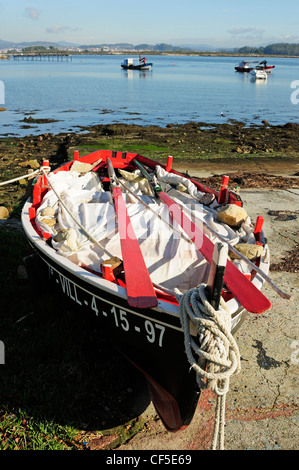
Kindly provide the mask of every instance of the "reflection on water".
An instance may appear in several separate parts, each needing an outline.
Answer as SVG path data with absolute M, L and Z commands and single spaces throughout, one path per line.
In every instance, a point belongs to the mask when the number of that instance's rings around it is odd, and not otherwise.
M 185 123 L 191 121 L 197 121 L 209 123 L 222 123 L 231 120 L 243 121 L 247 124 L 258 124 L 264 119 L 274 124 L 283 124 L 287 122 L 299 122 L 299 106 L 291 103 L 291 83 L 299 79 L 299 65 L 297 60 L 284 58 L 267 59 L 269 63 L 274 63 L 276 67 L 266 80 L 255 80 L 249 73 L 239 73 L 234 70 L 237 59 L 233 57 L 157 56 L 147 59 L 154 63 L 150 71 L 123 70 L 120 65 L 125 56 L 74 56 L 71 62 L 19 61 L 9 60 L 1 62 L 0 79 L 5 87 L 5 101 L 3 105 L 7 110 L 0 113 L 0 135 L 13 134 L 22 135 L 49 132 L 56 133 L 68 130 L 79 130 L 85 126 L 118 122 L 165 126 L 169 123 Z M 54 119 L 58 122 L 40 124 L 23 122 L 24 116 L 31 116 L 37 119 Z
M 122 70 L 123 75 L 129 79 L 133 79 L 137 77 L 137 78 L 142 79 L 151 79 L 152 77 L 152 70 L 142 70 L 144 71 L 136 70 Z
M 250 81 L 256 84 L 257 86 L 261 85 L 265 86 L 263 85 L 267 85 L 267 79 L 257 79 L 253 77 L 251 77 Z

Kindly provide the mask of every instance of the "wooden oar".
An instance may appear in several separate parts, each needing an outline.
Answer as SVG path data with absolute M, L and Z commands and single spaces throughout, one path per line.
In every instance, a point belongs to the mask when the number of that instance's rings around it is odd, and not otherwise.
M 257 266 L 241 253 L 223 237 L 216 231 L 211 228 L 203 219 L 202 221 L 203 225 L 221 242 L 228 247 L 229 250 L 233 252 L 247 264 L 254 271 L 262 277 L 265 281 L 269 283 L 272 288 L 283 298 L 288 300 L 291 299 L 291 295 L 284 291 L 274 283 L 270 277 L 266 275 L 264 271 Z M 169 227 L 173 229 L 175 232 L 180 234 L 184 239 L 190 243 L 192 243 L 192 240 L 186 236 L 158 214 L 147 204 L 129 188 L 121 181 L 119 181 L 126 191 L 127 191 L 142 204 Z M 196 219 L 192 213 L 192 211 L 188 209 L 187 211 L 194 222 L 196 222 Z M 212 209 L 206 208 L 210 211 Z M 186 207 L 183 208 L 186 209 Z
M 127 294 L 127 298 L 129 305 L 135 308 L 149 308 L 156 307 L 158 303 L 155 291 L 152 283 L 137 239 L 123 198 L 121 188 L 116 177 L 115 172 L 110 159 L 107 157 L 107 167 L 110 180 L 111 189 L 115 206 L 117 220 L 120 239 L 123 262 L 126 284 Z
M 168 208 L 171 215 L 187 234 L 199 250 L 210 264 L 212 263 L 214 244 L 194 222 L 183 212 L 182 207 L 170 198 L 152 178 L 143 166 L 135 159 L 133 160 L 149 182 L 155 193 Z M 242 273 L 238 269 L 229 259 L 228 259 L 224 276 L 224 282 L 243 307 L 250 312 L 255 313 L 261 313 L 267 310 L 271 307 L 271 303 L 253 283 Z
M 291 299 L 291 295 L 284 291 L 274 283 L 270 277 L 261 269 L 240 252 L 215 230 L 210 227 L 203 219 L 202 221 L 203 225 L 207 228 L 207 230 L 222 242 L 228 246 L 229 250 L 236 254 L 239 258 L 245 262 L 252 270 L 258 274 L 283 298 L 288 300 Z M 196 222 L 196 219 L 192 212 L 189 208 L 184 207 L 180 206 L 187 211 L 194 222 Z M 260 228 L 261 219 L 263 219 L 260 215 L 257 220 L 258 220 L 258 226 L 255 228 Z M 209 207 L 208 210 L 212 210 Z
M 220 242 L 214 244 L 214 248 L 207 285 L 208 297 L 210 297 L 210 302 L 212 306 L 217 311 L 219 307 L 221 294 L 224 280 L 225 270 L 227 262 L 228 252 L 228 247 Z

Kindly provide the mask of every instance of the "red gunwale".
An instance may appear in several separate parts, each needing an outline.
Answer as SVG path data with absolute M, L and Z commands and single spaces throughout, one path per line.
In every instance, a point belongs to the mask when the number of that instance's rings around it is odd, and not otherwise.
M 92 171 L 99 172 L 106 167 L 107 158 L 111 159 L 114 168 L 119 169 L 133 170 L 137 168 L 131 160 L 137 159 L 142 164 L 153 170 L 159 165 L 166 170 L 166 165 L 162 164 L 136 153 L 126 153 L 119 151 L 103 150 L 99 150 L 79 158 L 78 151 L 75 151 L 74 160 L 64 164 L 52 172 L 57 173 L 61 171 L 69 171 L 74 161 L 78 160 L 83 163 L 87 163 L 92 164 L 101 159 L 102 160 Z M 46 240 L 51 238 L 51 234 L 39 230 L 35 222 L 36 211 L 40 205 L 42 200 L 49 188 L 44 182 L 44 176 L 40 175 L 37 179 L 33 189 L 32 204 L 29 210 L 29 215 L 30 221 L 35 230 L 40 237 Z M 201 191 L 208 193 L 214 194 L 218 202 L 221 194 L 221 193 L 190 178 L 188 179 Z M 156 289 L 157 297 L 161 300 L 177 305 L 178 303 L 176 299 L 173 295 L 162 292 Z M 242 205 L 242 202 L 236 193 L 228 190 L 228 204 Z M 90 271 L 102 278 L 101 273 L 95 272 L 84 266 L 83 269 Z M 231 298 L 232 294 L 224 291 L 223 296 L 227 299 Z M 171 168 L 169 172 L 181 176 L 185 176 Z M 117 279 L 116 283 L 121 286 L 125 287 L 124 281 Z
M 159 165 L 166 170 L 166 165 L 162 164 L 136 153 L 127 153 L 119 151 L 99 150 L 84 156 L 83 156 L 78 159 L 77 154 L 75 160 L 80 160 L 80 162 L 94 164 L 97 160 L 102 159 L 102 162 L 93 169 L 93 171 L 98 171 L 105 167 L 107 158 L 110 158 L 113 162 L 114 168 L 121 169 L 132 169 L 136 167 L 131 164 L 133 159 L 137 159 L 141 163 L 153 170 Z M 188 179 L 201 191 L 214 194 L 218 201 L 219 200 L 220 192 L 213 189 L 196 181 L 191 178 Z M 237 194 L 230 190 L 229 195 L 228 203 L 240 205 L 240 200 Z M 60 171 L 69 171 L 73 161 L 71 161 L 54 170 L 54 174 Z M 169 172 L 178 175 L 185 176 L 173 169 Z M 41 184 L 42 182 L 39 177 L 36 184 Z M 41 192 L 40 199 L 45 195 Z M 36 203 L 38 199 L 38 193 L 37 195 Z M 36 194 L 38 190 L 36 189 Z

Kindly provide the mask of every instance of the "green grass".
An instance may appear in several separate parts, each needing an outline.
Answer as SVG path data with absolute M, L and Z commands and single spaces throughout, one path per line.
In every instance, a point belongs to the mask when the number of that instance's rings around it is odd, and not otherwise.
M 78 438 L 83 432 L 95 434 L 99 437 L 106 434 L 116 433 L 119 437 L 117 443 L 126 441 L 131 433 L 126 431 L 129 427 L 132 433 L 138 432 L 139 426 L 129 424 L 135 422 L 138 412 L 134 408 L 135 394 L 147 394 L 146 384 L 143 378 L 100 334 L 99 328 L 93 320 L 70 310 L 62 304 L 60 299 L 48 292 L 42 285 L 35 291 L 27 279 L 18 279 L 16 275 L 18 266 L 23 263 L 23 257 L 28 254 L 27 243 L 22 235 L 15 231 L 0 229 L 0 280 L 2 288 L 0 322 L 0 340 L 5 344 L 5 364 L 0 364 L 0 450 L 22 449 L 27 450 L 53 450 L 86 449 L 87 445 Z M 137 420 L 141 427 L 142 422 Z
M 80 151 L 80 156 L 83 155 L 89 151 L 93 151 L 101 149 L 106 150 L 112 150 L 116 151 L 138 153 L 145 156 L 149 157 L 154 156 L 159 156 L 163 157 L 168 156 L 171 152 L 170 148 L 166 146 L 158 146 L 154 144 L 151 144 L 138 141 L 137 140 L 132 143 L 124 142 L 123 140 L 115 139 L 111 139 L 107 140 L 100 140 L 95 144 L 83 146 L 79 146 L 75 147 Z
M 219 143 L 225 145 L 235 145 L 235 142 L 228 139 L 218 138 L 217 137 L 214 141 L 214 143 Z
M 2 412 L 0 427 L 1 431 L 1 435 L 0 450 L 64 450 L 78 448 L 80 444 L 76 444 L 76 431 L 70 427 L 59 426 L 54 421 L 38 421 L 28 416 L 25 412 L 20 409 L 15 414 L 6 411 Z
M 49 387 L 49 379 L 57 365 L 59 353 L 51 323 L 44 315 L 50 308 L 50 299 L 41 293 L 33 293 L 27 280 L 18 280 L 16 274 L 18 265 L 22 264 L 22 255 L 28 252 L 26 243 L 23 236 L 15 232 L 0 230 L 0 258 L 1 262 L 0 279 L 2 290 L 2 297 L 0 323 L 0 334 L 5 346 L 5 364 L 0 366 L 0 386 L 1 394 L 0 417 L 0 449 L 63 449 L 75 447 L 75 430 L 66 425 L 62 426 L 53 421 L 53 407 L 57 409 L 57 403 L 50 398 L 57 392 L 57 385 Z M 42 307 L 43 302 L 49 302 L 43 313 L 37 320 L 37 313 Z M 52 368 L 50 362 L 51 350 L 54 350 L 53 358 L 56 363 Z M 52 342 L 49 335 L 51 331 Z M 19 321 L 22 317 L 26 318 Z

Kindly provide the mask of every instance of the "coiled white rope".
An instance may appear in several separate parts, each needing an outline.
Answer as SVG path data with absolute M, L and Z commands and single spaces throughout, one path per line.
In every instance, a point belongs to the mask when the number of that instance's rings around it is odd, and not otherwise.
M 211 388 L 213 392 L 217 395 L 217 399 L 212 446 L 213 451 L 217 448 L 218 437 L 219 439 L 219 449 L 224 450 L 225 403 L 226 395 L 229 389 L 229 380 L 231 375 L 240 371 L 240 356 L 237 344 L 231 333 L 231 314 L 224 300 L 221 297 L 220 302 L 219 310 L 215 310 L 208 301 L 205 292 L 206 285 L 202 283 L 199 287 L 192 289 L 184 294 L 180 294 L 176 293 L 179 304 L 180 317 L 182 326 L 184 331 L 184 337 L 185 349 L 191 368 L 195 370 L 198 384 L 201 389 L 206 389 Z M 198 345 L 190 334 L 190 320 L 196 328 L 198 337 Z M 199 357 L 195 360 L 194 353 Z

